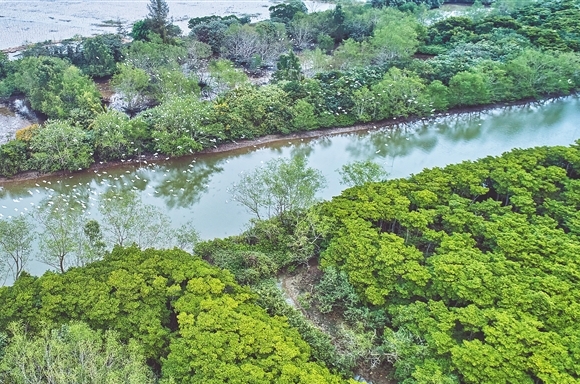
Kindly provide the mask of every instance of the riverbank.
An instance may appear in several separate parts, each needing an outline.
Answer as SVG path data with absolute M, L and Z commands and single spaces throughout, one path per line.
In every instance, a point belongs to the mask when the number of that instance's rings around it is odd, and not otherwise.
M 528 105 L 535 103 L 541 104 L 548 101 L 560 99 L 564 97 L 577 96 L 577 92 L 566 96 L 551 97 L 540 99 L 531 99 L 482 105 L 478 106 L 454 108 L 444 112 L 436 113 L 427 117 L 419 117 L 415 116 L 394 118 L 374 122 L 364 123 L 343 127 L 328 128 L 284 134 L 272 134 L 249 140 L 242 140 L 223 143 L 183 157 L 194 157 L 206 154 L 224 153 L 247 148 L 256 148 L 270 144 L 291 140 L 310 139 L 365 131 L 376 130 L 388 127 L 396 127 L 402 124 L 407 124 L 419 121 L 429 121 L 444 116 L 448 116 L 482 112 L 499 108 Z M 151 154 L 146 154 L 137 159 L 121 161 L 98 162 L 93 164 L 87 169 L 76 172 L 60 171 L 52 173 L 42 173 L 38 171 L 29 171 L 17 174 L 9 178 L 0 176 L 0 185 L 46 177 L 63 176 L 69 177 L 82 172 L 106 170 L 129 164 L 135 164 L 139 166 L 145 162 L 152 163 L 162 163 L 170 159 L 175 159 L 180 157 L 155 156 Z

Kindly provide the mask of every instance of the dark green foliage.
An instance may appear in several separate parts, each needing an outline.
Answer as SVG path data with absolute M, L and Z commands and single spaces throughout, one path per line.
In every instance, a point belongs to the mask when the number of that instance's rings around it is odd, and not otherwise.
M 231 24 L 246 24 L 250 21 L 245 18 L 239 18 L 233 15 L 232 15 L 222 17 L 218 16 L 210 16 L 194 18 L 190 19 L 187 26 L 191 29 L 190 36 L 201 42 L 208 44 L 212 49 L 213 53 L 219 54 L 222 48 L 224 39 L 226 35 L 226 31 Z
M 349 283 L 347 274 L 343 271 L 339 271 L 333 267 L 329 267 L 325 269 L 323 277 L 316 287 L 314 298 L 318 301 L 318 307 L 321 313 L 327 313 L 332 311 L 337 307 L 342 307 L 343 310 L 352 308 L 359 303 L 360 300 L 354 289 Z
M 0 80 L 4 79 L 11 71 L 10 68 L 10 62 L 6 53 L 2 52 L 0 54 Z
M 274 22 L 278 22 L 287 24 L 291 21 L 298 12 L 307 14 L 307 8 L 303 2 L 299 0 L 291 0 L 291 1 L 273 6 L 269 7 L 268 9 L 270 13 L 270 20 Z
M 26 171 L 28 168 L 28 156 L 27 145 L 25 142 L 18 140 L 12 140 L 7 143 L 0 146 L 0 174 L 6 176 L 12 176 L 20 172 Z
M 320 330 L 309 321 L 297 310 L 293 308 L 285 301 L 281 291 L 276 287 L 274 282 L 266 280 L 253 289 L 258 295 L 256 303 L 267 311 L 272 316 L 281 316 L 285 317 L 293 328 L 297 329 L 303 339 L 310 345 L 312 356 L 315 360 L 325 364 L 330 369 L 344 375 L 349 375 L 354 366 L 338 352 L 332 343 L 330 336 Z
M 287 54 L 281 55 L 278 61 L 277 66 L 277 71 L 273 75 L 273 79 L 276 81 L 286 80 L 291 81 L 300 81 L 303 77 L 303 75 L 298 57 L 293 53 L 295 52 L 291 51 Z
M 365 303 L 384 308 L 390 328 L 385 330 L 383 348 L 396 370 L 395 377 L 400 381 L 440 376 L 439 382 L 491 383 L 508 382 L 574 382 L 577 376 L 578 358 L 577 342 L 580 338 L 576 325 L 580 295 L 577 285 L 579 262 L 576 256 L 580 246 L 576 221 L 578 172 L 580 168 L 580 146 L 577 142 L 574 146 L 515 150 L 498 157 L 489 157 L 479 161 L 426 170 L 409 178 L 369 184 L 347 190 L 340 196 L 323 205 L 322 213 L 330 233 L 325 239 L 326 248 L 322 253 L 322 266 L 344 274 Z M 338 289 L 334 292 L 326 289 L 323 298 L 331 304 L 348 295 L 348 290 Z M 336 287 L 347 287 L 343 277 L 330 269 Z
M 115 65 L 123 59 L 122 50 L 123 47 L 122 36 L 115 34 L 105 34 L 92 37 L 65 40 L 58 44 L 54 44 L 50 42 L 38 43 L 25 50 L 22 55 L 24 57 L 38 57 L 45 56 L 58 58 L 67 60 L 72 64 L 79 68 L 84 74 L 95 77 L 110 76 L 115 70 Z
M 166 0 L 150 0 L 147 6 L 149 13 L 146 20 L 146 29 L 154 34 L 158 35 L 164 43 L 172 43 L 174 37 L 179 36 L 181 32 L 180 28 L 172 23 L 168 18 L 169 8 Z M 147 39 L 151 39 L 149 35 Z
M 152 32 L 151 27 L 151 22 L 147 18 L 143 20 L 139 20 L 134 23 L 132 27 L 131 36 L 134 40 L 141 41 L 149 41 L 149 34 Z

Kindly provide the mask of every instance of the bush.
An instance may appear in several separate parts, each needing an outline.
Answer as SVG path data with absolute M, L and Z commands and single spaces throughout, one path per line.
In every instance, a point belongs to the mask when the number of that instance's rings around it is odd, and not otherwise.
M 13 140 L 0 146 L 0 175 L 7 176 L 12 176 L 20 172 L 28 170 L 28 159 L 27 146 L 26 142 L 19 140 Z
M 40 128 L 32 138 L 30 142 L 30 147 L 32 151 L 31 160 L 33 166 L 37 169 L 43 172 L 52 172 L 62 170 L 74 171 L 86 168 L 88 168 L 93 161 L 92 154 L 92 149 L 89 144 L 88 135 L 82 129 L 72 126 L 66 122 L 57 120 L 55 121 L 50 121 L 44 126 Z

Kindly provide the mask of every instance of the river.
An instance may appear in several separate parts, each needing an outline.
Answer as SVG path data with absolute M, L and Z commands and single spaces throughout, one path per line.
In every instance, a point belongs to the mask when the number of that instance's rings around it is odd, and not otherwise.
M 154 163 L 129 164 L 97 171 L 91 170 L 64 177 L 46 177 L 34 180 L 6 183 L 0 189 L 0 215 L 6 217 L 29 212 L 46 197 L 62 194 L 81 199 L 93 216 L 97 218 L 93 200 L 88 200 L 89 192 L 94 196 L 109 189 L 131 188 L 137 190 L 145 203 L 157 206 L 167 213 L 176 227 L 191 220 L 203 239 L 240 234 L 252 216 L 234 201 L 227 189 L 239 179 L 241 173 L 251 171 L 271 159 L 280 157 L 287 158 L 298 155 L 307 157 L 309 165 L 322 171 L 327 180 L 327 186 L 319 195 L 319 199 L 328 199 L 340 193 L 344 186 L 340 184 L 337 171 L 342 165 L 359 160 L 372 160 L 381 164 L 390 174 L 389 178 L 405 177 L 429 167 L 442 166 L 467 160 L 473 160 L 490 155 L 498 155 L 513 148 L 525 148 L 544 145 L 569 145 L 580 136 L 580 99 L 577 95 L 564 98 L 521 106 L 511 106 L 470 113 L 456 114 L 405 124 L 312 139 L 283 140 L 272 144 L 234 150 L 229 152 L 199 155 Z M 32 274 L 40 274 L 47 268 L 44 264 L 33 262 L 28 269 Z

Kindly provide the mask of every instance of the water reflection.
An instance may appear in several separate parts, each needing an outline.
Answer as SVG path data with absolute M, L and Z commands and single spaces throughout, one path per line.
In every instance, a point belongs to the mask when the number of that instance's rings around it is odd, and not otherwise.
M 580 103 L 575 96 L 541 105 L 535 104 L 459 115 L 441 116 L 428 120 L 388 127 L 376 130 L 301 140 L 281 141 L 270 145 L 245 148 L 226 153 L 197 155 L 161 163 L 133 162 L 111 168 L 81 172 L 63 177 L 52 176 L 39 179 L 5 184 L 0 191 L 0 217 L 30 212 L 43 198 L 54 199 L 61 194 L 70 206 L 79 205 L 86 210 L 89 217 L 99 220 L 99 214 L 96 206 L 99 196 L 108 191 L 122 192 L 132 190 L 137 192 L 144 204 L 154 205 L 171 217 L 172 225 L 176 228 L 191 221 L 203 238 L 222 237 L 239 233 L 252 216 L 232 200 L 228 189 L 245 172 L 249 172 L 273 158 L 299 156 L 307 158 L 309 165 L 322 171 L 327 179 L 327 187 L 318 197 L 326 200 L 343 190 L 337 170 L 345 164 L 361 160 L 371 160 L 383 165 L 392 178 L 407 176 L 428 167 L 440 166 L 502 153 L 514 147 L 524 148 L 541 145 L 568 145 L 578 138 L 577 123 L 580 119 Z M 30 270 L 34 273 L 41 273 L 47 267 L 37 263 Z

